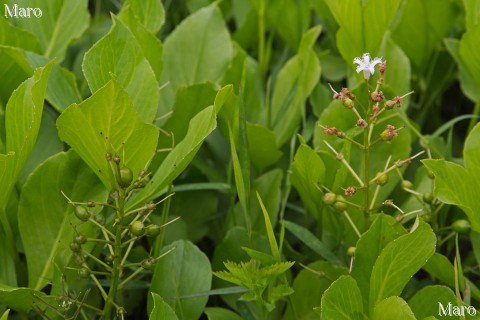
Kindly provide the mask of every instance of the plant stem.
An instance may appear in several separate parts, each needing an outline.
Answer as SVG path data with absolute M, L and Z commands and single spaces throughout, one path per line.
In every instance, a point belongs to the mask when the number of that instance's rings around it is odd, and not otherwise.
M 265 77 L 266 68 L 265 53 L 265 1 L 267 0 L 260 0 L 258 14 L 258 20 L 259 44 L 259 49 L 258 57 L 261 75 L 263 80 Z
M 369 134 L 369 130 L 368 128 L 364 128 L 364 179 L 365 183 L 364 200 L 364 214 L 366 218 L 367 218 L 370 211 L 369 205 L 370 201 L 370 188 L 369 179 L 369 155 L 370 151 Z
M 117 216 L 118 222 L 115 226 L 115 241 L 113 249 L 114 249 L 114 257 L 110 287 L 107 298 L 105 302 L 102 319 L 107 320 L 111 319 L 112 310 L 117 292 L 118 287 L 121 274 L 122 245 L 122 226 L 124 215 L 125 196 L 125 192 L 120 189 L 119 192 L 119 196 L 117 200 Z

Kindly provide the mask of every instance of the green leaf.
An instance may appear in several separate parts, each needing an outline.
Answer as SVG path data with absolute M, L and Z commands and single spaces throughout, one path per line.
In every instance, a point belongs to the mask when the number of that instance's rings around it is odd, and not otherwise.
M 44 67 L 36 69 L 33 76 L 25 81 L 12 93 L 6 107 L 5 121 L 6 133 L 6 155 L 0 154 L 0 188 L 0 213 L 5 207 L 13 186 L 27 161 L 35 145 L 39 129 L 43 111 L 44 100 L 47 83 L 52 65 L 51 63 Z
M 0 60 L 3 64 L 0 64 L 0 76 L 2 79 L 2 86 L 0 86 L 0 101 L 3 106 L 5 106 L 12 93 L 24 80 L 33 75 L 33 70 L 26 58 L 24 51 L 20 49 L 6 46 L 0 46 Z
M 155 74 L 157 81 L 159 80 L 161 75 L 163 64 L 161 57 L 163 50 L 163 46 L 160 40 L 156 37 L 154 33 L 150 32 L 146 28 L 136 16 L 131 6 L 123 6 L 122 10 L 119 14 L 120 19 L 129 29 L 133 34 L 141 47 L 144 55 L 150 64 Z M 137 1 L 133 4 L 144 4 L 144 1 Z
M 391 36 L 407 55 L 418 70 L 425 70 L 428 65 L 434 51 L 438 46 L 441 41 L 448 33 L 451 29 L 451 25 L 454 23 L 456 11 L 453 3 L 447 1 L 439 2 L 435 0 L 415 1 L 417 0 L 407 0 L 402 8 L 403 13 Z M 410 36 L 414 33 L 415 37 Z
M 277 262 L 281 262 L 281 259 L 278 246 L 272 226 L 270 219 L 270 217 L 266 209 L 258 192 L 256 192 L 257 198 L 261 207 L 262 212 L 265 220 L 265 225 L 270 246 L 270 250 L 271 250 L 273 256 Z
M 325 177 L 325 166 L 319 155 L 306 144 L 301 144 L 297 150 L 293 161 L 291 165 L 291 172 L 290 179 L 291 183 L 297 190 L 302 200 L 306 207 L 315 217 L 319 217 L 323 206 L 321 200 L 323 194 L 319 188 L 324 185 Z
M 297 55 L 290 59 L 279 72 L 275 84 L 271 104 L 271 119 L 269 119 L 269 124 L 277 138 L 277 145 L 282 146 L 294 133 L 298 126 L 300 121 L 305 114 L 304 105 L 319 79 L 321 70 L 319 61 L 316 54 L 313 49 L 316 40 L 321 31 L 321 27 L 317 26 L 304 33 L 300 47 Z
M 82 66 L 84 75 L 93 94 L 110 81 L 113 77 L 125 90 L 129 95 L 132 102 L 137 112 L 142 120 L 149 123 L 152 122 L 155 117 L 157 110 L 159 98 L 159 90 L 155 75 L 152 68 L 144 55 L 141 47 L 132 33 L 125 25 L 125 24 L 113 15 L 113 24 L 108 34 L 100 40 L 85 54 Z
M 56 58 L 62 60 L 69 45 L 73 40 L 79 38 L 87 28 L 89 24 L 89 15 L 87 6 L 88 0 L 52 0 L 48 1 L 38 0 L 18 0 L 8 2 L 12 5 L 16 4 L 20 7 L 39 7 L 42 11 L 42 18 L 21 19 L 9 18 L 16 21 L 18 26 L 34 34 L 39 41 L 44 55 L 51 58 Z
M 151 292 L 158 293 L 173 309 L 180 319 L 198 319 L 204 309 L 208 299 L 208 296 L 187 299 L 182 299 L 179 297 L 200 292 L 210 291 L 212 274 L 210 263 L 206 255 L 198 249 L 195 245 L 187 241 L 181 240 L 173 243 L 167 247 L 163 248 L 162 253 L 166 252 L 171 249 L 175 249 L 158 261 L 155 268 L 151 286 L 150 288 Z
M 372 320 L 416 320 L 416 319 L 412 311 L 406 301 L 401 298 L 396 296 L 392 296 L 381 301 L 376 304 L 372 317 Z
M 106 152 L 117 153 L 121 158 L 122 164 L 130 168 L 136 176 L 140 170 L 145 168 L 154 154 L 158 137 L 158 131 L 154 126 L 143 123 L 135 111 L 126 92 L 114 81 L 110 81 L 106 85 L 80 104 L 74 104 L 67 108 L 56 121 L 60 138 L 71 146 L 100 178 L 107 189 L 111 190 L 115 183 L 112 170 L 105 158 Z
M 360 291 L 356 282 L 352 277 L 347 275 L 348 276 L 342 276 L 333 282 L 323 295 L 321 301 L 321 319 L 350 320 L 364 320 L 362 299 Z
M 5 46 L 18 47 L 33 52 L 40 53 L 41 49 L 37 39 L 32 33 L 12 25 L 5 18 L 4 20 L 2 16 L 0 19 L 0 44 Z
M 0 320 L 8 320 L 8 316 L 9 316 L 10 309 L 7 309 L 4 313 L 0 318 Z
M 26 313 L 31 310 L 35 301 L 35 296 L 43 296 L 44 293 L 27 288 L 19 287 L 11 287 L 4 284 L 0 283 L 0 304 L 5 305 L 10 308 L 16 311 Z
M 210 106 L 198 113 L 189 123 L 189 128 L 183 140 L 175 146 L 162 163 L 149 182 L 132 200 L 129 204 L 130 208 L 155 198 L 166 192 L 165 188 L 172 183 L 175 178 L 182 172 L 192 160 L 206 137 L 216 128 L 216 112 L 214 106 Z
M 128 0 L 122 5 L 125 6 L 130 5 L 134 14 L 146 29 L 150 32 L 155 34 L 159 31 L 165 20 L 165 12 L 161 0 L 152 0 L 136 1 Z
M 220 10 L 215 3 L 197 11 L 181 22 L 165 41 L 163 54 L 164 68 L 162 75 L 162 84 L 169 81 L 169 84 L 162 93 L 162 103 L 166 109 L 159 113 L 162 114 L 169 112 L 173 104 L 172 100 L 177 89 L 181 86 L 186 86 L 202 82 L 209 81 L 214 83 L 220 80 L 232 58 L 232 47 L 230 41 L 230 36 L 225 24 Z
M 267 167 L 276 163 L 282 155 L 282 152 L 278 149 L 274 133 L 269 129 L 260 125 L 247 122 L 246 130 L 247 136 L 250 159 L 253 165 L 260 173 Z
M 480 37 L 480 24 L 478 24 L 470 29 L 470 30 L 463 34 L 459 44 L 459 53 L 462 60 L 467 69 L 474 79 L 476 83 L 477 88 L 480 87 L 480 53 L 476 48 L 477 39 Z
M 410 279 L 427 261 L 435 253 L 436 237 L 431 228 L 426 222 L 420 222 L 419 226 L 413 232 L 401 236 L 387 244 L 376 261 L 372 271 L 370 282 L 370 310 L 373 310 L 375 304 L 383 299 L 391 296 L 400 295 L 405 285 Z
M 480 124 L 477 124 L 472 130 L 466 139 L 463 152 L 465 165 L 464 167 L 454 163 L 443 160 L 422 160 L 423 164 L 435 174 L 435 187 L 434 192 L 440 201 L 450 204 L 454 204 L 460 207 L 466 214 L 471 222 L 472 228 L 476 231 L 480 231 L 480 217 L 477 209 L 478 205 L 478 199 L 480 195 L 478 189 L 474 187 L 480 180 Z
M 325 261 L 318 261 L 308 265 L 308 267 L 304 269 L 299 272 L 293 282 L 294 293 L 289 298 L 290 303 L 288 305 L 283 320 L 317 320 L 319 317 L 314 308 L 318 308 L 318 301 L 320 301 L 324 292 L 332 283 L 334 281 L 342 275 L 345 275 L 349 272 L 347 268 L 333 265 Z
M 152 291 L 153 307 L 153 308 L 150 314 L 149 319 L 150 320 L 161 320 L 165 319 L 178 320 L 177 316 L 171 307 L 163 300 L 161 296 L 153 292 Z
M 242 318 L 237 314 L 227 309 L 216 307 L 210 307 L 205 309 L 205 311 L 204 311 L 208 318 L 208 320 L 242 320 Z
M 231 129 L 229 125 L 229 137 L 231 153 L 231 159 L 233 166 L 236 190 L 239 200 L 242 211 L 244 215 L 244 219 L 246 226 L 247 230 L 251 230 L 251 221 L 249 212 L 250 210 L 248 203 L 249 195 L 247 191 L 248 187 L 244 178 L 244 174 L 243 169 L 240 163 L 236 148 L 235 140 Z
M 450 288 L 443 286 L 435 285 L 431 285 L 423 288 L 419 290 L 410 298 L 409 303 L 410 306 L 415 315 L 419 319 L 423 319 L 429 316 L 440 316 L 439 311 L 439 303 L 441 303 L 444 307 L 448 305 L 449 302 L 456 306 L 458 302 L 454 293 Z M 448 317 L 447 315 L 446 319 L 458 319 L 458 317 Z
M 357 243 L 355 253 L 355 258 L 351 274 L 358 284 L 364 300 L 364 306 L 367 307 L 370 285 L 370 280 L 375 262 L 384 248 L 393 240 L 406 233 L 401 224 L 397 222 L 395 218 L 384 214 L 378 214 L 369 229 L 363 234 Z
M 321 257 L 330 262 L 338 265 L 342 264 L 339 258 L 331 252 L 329 248 L 307 229 L 292 222 L 288 221 L 283 221 L 285 228 L 291 232 L 305 244 L 311 249 L 321 256 Z
M 50 158 L 36 169 L 30 176 L 23 188 L 20 200 L 18 214 L 20 234 L 22 239 L 28 264 L 29 287 L 40 291 L 53 277 L 55 264 L 61 266 L 66 266 L 72 254 L 69 245 L 75 234 L 75 229 L 71 226 L 78 224 L 78 220 L 73 213 L 74 207 L 70 205 L 62 194 L 62 190 L 71 199 L 78 202 L 90 200 L 95 200 L 101 202 L 106 199 L 107 193 L 94 173 L 85 164 L 73 150 L 66 153 L 60 153 Z M 84 224 L 76 227 L 77 231 L 88 236 L 94 236 L 95 232 L 91 224 Z

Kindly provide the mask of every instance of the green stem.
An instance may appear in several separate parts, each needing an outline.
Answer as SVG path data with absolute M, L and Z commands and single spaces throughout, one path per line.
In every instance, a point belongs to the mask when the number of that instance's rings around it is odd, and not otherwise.
M 117 200 L 117 209 L 118 207 L 117 215 L 118 223 L 116 224 L 115 239 L 114 248 L 113 246 L 114 254 L 113 268 L 111 279 L 110 287 L 107 298 L 105 302 L 104 310 L 102 319 L 107 320 L 111 319 L 112 310 L 116 296 L 120 278 L 121 265 L 122 253 L 122 224 L 124 216 L 125 194 L 123 190 L 119 190 L 119 196 Z
M 473 128 L 478 121 L 478 118 L 476 117 L 472 117 L 470 121 L 467 133 L 468 134 Z M 480 99 L 478 99 L 474 107 L 473 114 L 473 115 L 478 116 L 480 115 Z
M 258 21 L 259 43 L 259 58 L 258 56 L 259 61 L 259 65 L 261 73 L 262 79 L 266 78 L 265 77 L 266 70 L 265 47 L 265 1 L 267 0 L 260 0 L 259 6 L 258 17 Z
M 370 199 L 370 187 L 369 180 L 370 182 L 369 173 L 369 164 L 370 158 L 369 160 L 370 147 L 368 139 L 369 134 L 369 130 L 368 128 L 364 128 L 364 179 L 365 185 L 364 200 L 364 213 L 366 218 L 367 218 L 370 211 L 369 209 Z

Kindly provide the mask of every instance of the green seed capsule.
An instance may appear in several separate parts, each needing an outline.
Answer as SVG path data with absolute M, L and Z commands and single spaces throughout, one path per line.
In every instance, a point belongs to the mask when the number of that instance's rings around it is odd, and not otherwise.
M 130 224 L 129 229 L 130 233 L 136 236 L 141 236 L 144 234 L 144 230 L 145 228 L 143 222 L 137 220 Z
M 386 174 L 379 172 L 381 173 L 377 173 L 377 176 L 375 181 L 378 185 L 382 186 L 389 182 L 389 178 L 388 174 Z
M 432 193 L 428 192 L 424 194 L 423 195 L 423 200 L 424 202 L 429 204 L 432 203 L 434 197 L 433 197 Z
M 74 242 L 80 245 L 82 245 L 86 243 L 87 242 L 87 238 L 83 235 L 77 235 L 76 237 L 75 235 Z
M 105 258 L 105 262 L 107 262 L 109 264 L 113 262 L 115 258 L 116 257 L 112 254 L 110 253 L 106 255 Z
M 413 183 L 408 180 L 403 180 L 401 184 L 401 187 L 404 189 L 412 189 L 413 187 Z
M 327 194 L 326 192 L 322 198 L 322 199 L 325 204 L 330 205 L 334 204 L 337 198 L 336 194 L 329 192 Z
M 82 221 L 88 221 L 91 215 L 87 209 L 83 206 L 79 205 L 81 206 L 76 206 L 75 209 L 74 214 L 75 212 L 76 217 Z
M 133 179 L 133 173 L 129 168 L 124 166 L 120 170 L 120 183 L 122 187 L 128 187 L 131 183 Z
M 73 260 L 75 263 L 80 265 L 84 263 L 85 262 L 85 258 L 80 254 L 74 254 L 73 256 Z
M 348 207 L 348 204 L 344 202 L 342 202 L 346 200 L 341 196 L 339 196 L 341 195 L 337 196 L 337 200 L 333 205 L 335 209 L 341 212 L 345 211 Z
M 460 220 L 456 220 L 452 225 L 452 229 L 457 232 L 462 234 L 466 234 L 470 231 L 471 227 L 471 226 L 468 220 L 462 219 Z
M 145 235 L 151 237 L 156 237 L 160 232 L 161 228 L 160 226 L 155 224 L 150 224 L 152 225 L 148 225 L 145 229 Z
M 347 252 L 348 256 L 353 257 L 355 255 L 356 247 L 350 246 L 347 250 Z
M 141 266 L 143 269 L 150 270 L 154 267 L 156 261 L 155 260 L 153 257 L 149 257 L 151 258 L 146 259 L 141 262 Z

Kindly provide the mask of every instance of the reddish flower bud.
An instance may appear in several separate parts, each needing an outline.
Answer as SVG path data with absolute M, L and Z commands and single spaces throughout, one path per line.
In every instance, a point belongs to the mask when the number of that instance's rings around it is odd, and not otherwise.
M 368 123 L 363 119 L 358 119 L 357 123 L 356 124 L 357 128 L 358 127 L 364 128 L 368 126 Z

